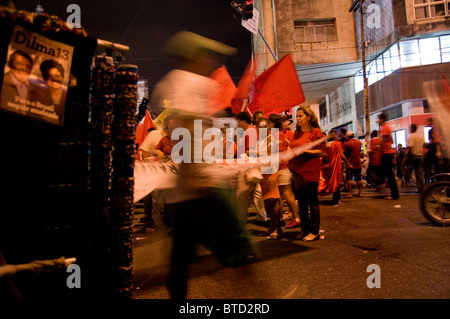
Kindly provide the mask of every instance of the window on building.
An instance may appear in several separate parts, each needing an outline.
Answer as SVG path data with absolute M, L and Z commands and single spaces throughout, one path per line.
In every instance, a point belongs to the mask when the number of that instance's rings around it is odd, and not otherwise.
M 367 68 L 368 78 L 368 84 L 371 85 L 374 83 L 376 83 L 378 80 L 377 67 L 376 61 L 372 61 L 368 66 Z
M 385 71 L 383 63 L 384 63 L 382 54 L 376 60 L 377 78 L 377 80 L 381 80 L 385 75 Z
M 450 35 L 446 36 L 443 36 L 439 37 L 440 41 L 440 45 L 442 58 L 442 63 L 450 62 Z
M 395 43 L 388 49 L 367 65 L 367 74 L 370 86 L 396 70 L 401 68 L 439 63 L 443 63 L 450 62 L 450 34 L 444 36 L 440 36 L 402 41 Z M 355 94 L 363 90 L 364 82 L 362 70 L 354 75 Z
M 320 118 L 323 119 L 327 118 L 327 106 L 325 101 L 319 105 L 319 110 Z
M 386 121 L 389 121 L 403 117 L 402 105 L 400 104 L 385 111 L 384 110 L 384 114 L 386 115 Z
M 439 63 L 441 62 L 439 37 L 433 37 L 429 38 L 419 39 L 420 60 L 420 64 L 423 65 Z
M 355 93 L 357 93 L 363 90 L 364 88 L 364 83 L 363 72 L 362 70 L 360 71 L 354 75 L 354 83 Z
M 424 126 L 424 138 L 426 143 L 430 143 L 429 135 L 429 131 L 430 131 L 432 127 L 428 126 Z
M 400 52 L 401 58 L 401 66 L 403 67 L 407 67 L 420 65 L 420 60 L 419 51 L 418 40 L 411 40 L 407 41 L 403 41 L 399 43 Z
M 398 144 L 402 144 L 402 147 L 406 147 L 406 136 L 404 128 L 403 130 L 395 131 L 395 147 L 398 148 Z
M 317 42 L 328 42 L 337 40 L 335 18 L 331 19 L 309 20 L 298 20 L 294 22 L 294 29 L 295 41 L 296 43 Z
M 400 55 L 399 51 L 398 46 L 399 45 L 396 44 L 392 45 L 390 49 L 389 48 L 391 63 L 392 71 L 394 71 L 400 68 L 401 67 L 400 60 Z
M 427 19 L 436 17 L 447 16 L 449 15 L 449 7 L 448 5 L 450 2 L 449 0 L 414 0 L 414 10 L 415 20 Z

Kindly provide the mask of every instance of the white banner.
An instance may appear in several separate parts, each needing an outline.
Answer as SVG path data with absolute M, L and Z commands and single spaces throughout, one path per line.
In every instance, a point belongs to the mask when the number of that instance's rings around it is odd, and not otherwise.
M 221 184 L 229 184 L 229 180 L 236 178 L 239 174 L 253 168 L 261 168 L 275 164 L 277 169 L 279 161 L 287 161 L 295 157 L 300 155 L 307 150 L 311 149 L 326 141 L 327 137 L 324 137 L 315 141 L 271 156 L 272 157 L 254 158 L 250 159 L 248 158 L 237 160 L 230 162 L 207 164 L 192 164 L 195 165 L 204 165 L 201 172 L 206 174 L 209 180 L 202 183 L 208 183 L 216 187 Z M 134 202 L 139 201 L 153 191 L 156 190 L 177 188 L 178 184 L 179 170 L 179 165 L 172 162 L 144 161 L 137 160 L 135 163 L 134 175 L 135 179 L 134 188 Z
M 150 193 L 155 190 L 176 188 L 177 184 L 179 172 L 179 165 L 174 163 L 150 162 L 136 160 L 135 164 L 134 175 L 135 179 L 134 192 L 134 202 L 139 201 Z

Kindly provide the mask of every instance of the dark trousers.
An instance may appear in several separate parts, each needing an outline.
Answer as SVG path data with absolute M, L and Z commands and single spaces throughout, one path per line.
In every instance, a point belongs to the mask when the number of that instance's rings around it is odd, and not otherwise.
M 424 177 L 422 163 L 422 156 L 414 155 L 410 155 L 411 159 L 406 169 L 405 176 L 406 180 L 408 181 L 410 177 L 413 170 L 415 171 L 416 183 L 418 190 L 421 191 L 424 187 Z
M 383 168 L 381 165 L 370 165 L 369 163 L 369 167 L 367 171 L 368 178 L 371 185 L 376 187 L 377 186 L 385 183 L 385 178 Z
M 424 173 L 425 182 L 428 183 L 431 176 L 441 173 L 441 166 L 435 152 L 431 151 L 428 151 L 423 158 L 423 164 L 422 162 Z
M 338 203 L 341 199 L 341 195 L 339 187 L 338 189 L 335 193 L 334 191 L 333 194 L 332 200 L 334 203 Z
M 143 199 L 144 203 L 144 207 L 145 217 L 142 221 L 149 224 L 153 224 L 154 222 L 152 213 L 153 209 L 153 200 L 151 192 L 150 194 L 149 194 Z
M 395 155 L 396 154 L 383 154 L 382 159 L 382 165 L 384 170 L 384 174 L 387 180 L 389 187 L 391 191 L 391 197 L 395 199 L 399 199 L 399 192 L 397 182 L 395 178 L 394 171 L 394 166 L 393 162 Z
M 313 182 L 305 180 L 304 178 L 294 173 L 294 177 L 295 197 L 298 201 L 299 212 L 299 216 L 301 221 L 301 230 L 305 232 L 310 233 L 317 235 L 319 234 L 320 220 L 320 212 L 318 194 L 318 182 Z

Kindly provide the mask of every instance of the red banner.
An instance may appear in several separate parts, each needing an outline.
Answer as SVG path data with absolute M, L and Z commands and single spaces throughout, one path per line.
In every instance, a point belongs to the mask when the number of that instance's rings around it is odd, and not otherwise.
M 253 56 L 247 66 L 245 70 L 243 75 L 238 84 L 237 91 L 234 97 L 231 102 L 231 108 L 233 113 L 238 113 L 242 111 L 242 106 L 244 105 L 244 101 L 249 98 L 250 93 L 253 83 L 255 79 L 256 65 Z
M 146 136 L 149 129 L 152 128 L 156 128 L 150 115 L 148 111 L 149 110 L 146 110 L 145 117 L 143 123 L 139 124 L 136 130 L 136 135 L 135 144 L 139 145 L 140 146 L 144 140 Z M 137 152 L 137 159 L 141 159 L 139 157 L 139 152 Z
M 280 113 L 304 102 L 305 98 L 290 54 L 287 55 L 258 76 L 254 82 L 254 93 L 253 98 L 249 106 L 250 111 L 253 112 L 260 109 L 265 114 Z
M 217 85 L 215 90 L 212 93 L 210 110 L 209 113 L 210 115 L 227 108 L 231 106 L 231 100 L 236 95 L 237 89 L 228 72 L 224 65 L 218 69 L 211 74 L 210 78 L 215 80 Z

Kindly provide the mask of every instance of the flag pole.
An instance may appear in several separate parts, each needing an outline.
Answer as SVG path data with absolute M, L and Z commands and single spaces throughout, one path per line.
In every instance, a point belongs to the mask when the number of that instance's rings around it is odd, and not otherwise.
M 241 112 L 243 112 L 247 106 L 248 100 L 248 98 L 245 98 L 241 109 Z
M 274 53 L 268 44 L 266 40 L 261 32 L 259 28 L 258 29 L 258 34 L 260 35 L 268 49 L 272 55 L 275 61 L 279 61 L 278 60 Z

